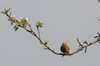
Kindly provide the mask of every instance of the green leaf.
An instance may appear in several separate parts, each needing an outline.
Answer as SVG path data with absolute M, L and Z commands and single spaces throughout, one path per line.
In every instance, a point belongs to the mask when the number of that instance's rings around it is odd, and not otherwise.
M 16 27 L 15 30 L 16 32 L 18 29 L 18 27 Z
M 5 14 L 5 11 L 0 11 L 1 13 Z
M 40 41 L 40 44 L 44 44 L 44 42 Z
M 11 25 L 13 25 L 13 22 L 11 22 Z
M 9 12 L 11 8 L 7 9 L 3 9 L 5 10 L 0 12 L 4 14 L 8 14 L 8 12 Z
M 6 10 L 5 8 L 5 13 L 8 14 L 8 12 L 9 12 L 11 8 L 10 8 Z
M 15 25 L 14 28 L 16 32 L 18 30 L 18 26 Z

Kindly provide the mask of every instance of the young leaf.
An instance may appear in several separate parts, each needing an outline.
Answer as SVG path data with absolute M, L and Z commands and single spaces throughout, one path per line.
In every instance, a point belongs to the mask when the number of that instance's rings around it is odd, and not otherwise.
M 18 27 L 16 27 L 15 30 L 16 32 L 18 29 Z
M 15 25 L 14 28 L 16 32 L 18 30 L 18 26 Z
M 4 14 L 8 14 L 8 12 L 9 12 L 11 8 L 7 9 L 3 9 L 5 10 L 0 12 Z
M 41 40 L 40 43 L 40 44 L 44 44 Z
M 13 25 L 13 22 L 11 22 L 11 25 Z
M 9 12 L 11 8 L 10 8 L 6 10 L 5 8 L 5 13 L 8 14 L 8 12 Z
M 42 28 L 44 24 L 42 22 L 38 21 L 37 23 L 36 21 L 36 27 L 41 27 Z
M 5 11 L 0 11 L 1 13 L 5 14 Z

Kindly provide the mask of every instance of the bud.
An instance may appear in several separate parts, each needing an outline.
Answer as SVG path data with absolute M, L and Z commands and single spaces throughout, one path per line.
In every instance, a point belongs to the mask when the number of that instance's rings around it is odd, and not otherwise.
M 11 20 L 10 18 L 11 21 L 16 21 L 16 16 L 11 16 Z
M 36 21 L 36 26 L 39 27 L 41 27 L 42 28 L 44 24 L 43 23 L 43 22 L 38 21 L 37 23 Z
M 20 18 L 21 22 L 28 22 L 28 18 Z

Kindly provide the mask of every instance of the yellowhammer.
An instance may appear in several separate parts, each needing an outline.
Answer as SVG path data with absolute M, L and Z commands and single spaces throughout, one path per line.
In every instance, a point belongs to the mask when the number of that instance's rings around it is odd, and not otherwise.
M 68 55 L 70 55 L 69 51 L 70 49 L 68 45 L 68 42 L 63 42 L 62 46 L 60 48 L 61 52 L 66 53 Z

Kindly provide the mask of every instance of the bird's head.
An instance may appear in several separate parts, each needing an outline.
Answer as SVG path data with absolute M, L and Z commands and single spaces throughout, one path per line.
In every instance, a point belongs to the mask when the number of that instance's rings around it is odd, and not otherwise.
M 68 42 L 63 42 L 64 45 L 68 45 Z

